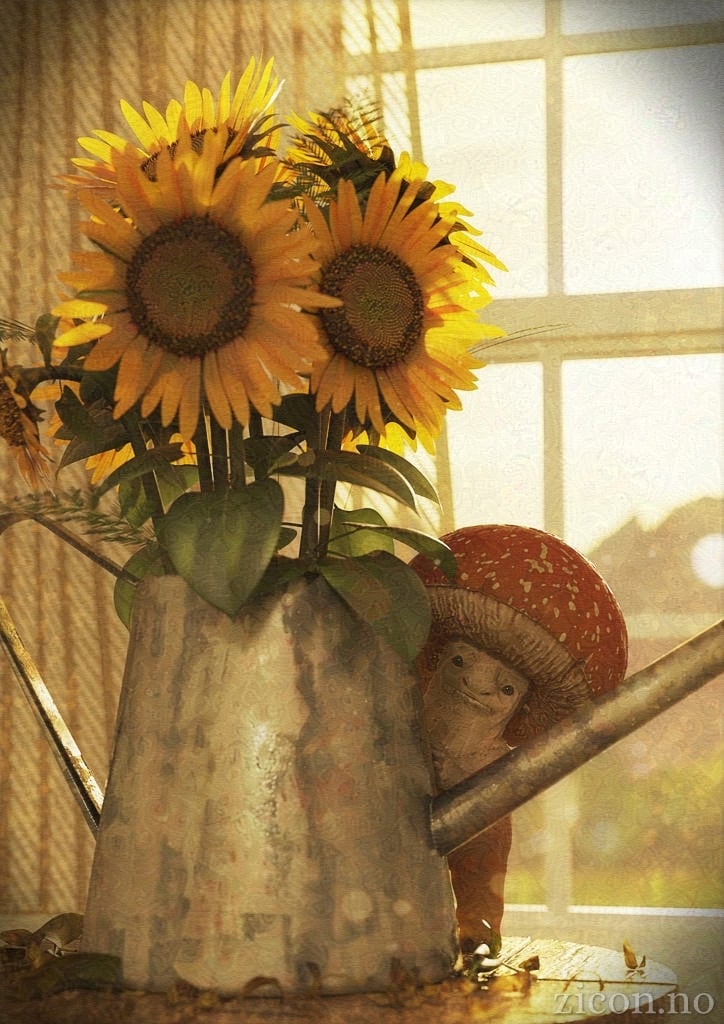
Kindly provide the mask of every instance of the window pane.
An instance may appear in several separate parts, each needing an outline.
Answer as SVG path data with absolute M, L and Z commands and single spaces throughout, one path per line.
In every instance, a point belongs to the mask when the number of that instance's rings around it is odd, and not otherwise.
M 573 832 L 573 904 L 588 906 L 613 905 L 711 909 L 723 906 L 724 876 L 721 849 L 723 788 L 720 776 L 724 745 L 720 723 L 724 692 L 721 677 L 578 770 L 578 819 Z M 688 637 L 675 637 L 660 645 L 660 655 Z
M 541 528 L 543 520 L 542 372 L 538 364 L 486 366 L 478 373 L 479 386 L 477 391 L 463 394 L 463 411 L 450 413 L 447 419 L 455 526 L 483 523 L 515 523 Z
M 566 539 L 581 550 L 590 550 L 596 543 L 638 520 L 645 530 L 661 523 L 671 510 L 699 498 L 722 493 L 722 390 L 724 361 L 718 354 L 620 359 L 567 361 L 563 369 L 563 413 Z
M 724 18 L 724 0 L 650 0 L 634 3 L 629 0 L 580 0 L 563 0 L 562 11 L 562 28 L 565 33 L 580 33 L 708 22 Z
M 566 110 L 563 165 L 565 290 L 570 294 L 717 286 L 724 283 L 722 252 L 722 200 L 721 97 L 724 93 L 724 47 L 715 45 L 570 57 L 564 61 L 564 91 Z
M 630 633 L 629 675 L 720 618 L 722 602 L 721 556 L 722 510 L 721 500 L 722 361 L 715 355 L 572 362 L 564 366 L 564 441 L 566 488 L 567 539 L 587 554 L 606 578 L 621 605 Z M 724 749 L 720 710 L 724 688 L 720 679 L 692 695 L 581 768 L 575 775 L 578 798 L 573 840 L 573 901 L 578 904 L 708 908 L 720 905 L 724 896 L 721 866 L 721 760 Z
M 496 274 L 495 298 L 544 295 L 547 289 L 546 251 L 545 138 L 544 66 L 542 61 L 522 61 L 497 64 L 418 71 L 417 80 L 423 155 L 433 178 L 440 178 L 457 186 L 455 197 L 472 212 L 471 224 L 484 231 L 483 241 L 509 268 L 509 273 Z
M 413 47 L 422 48 L 461 45 L 493 41 L 541 37 L 544 32 L 544 0 L 518 0 L 513 4 L 508 0 L 452 0 L 442 3 L 438 0 L 410 0 L 410 18 Z
M 342 0 L 342 41 L 345 51 L 356 55 L 364 53 L 397 51 L 401 45 L 401 36 L 398 18 L 398 8 L 396 0 L 376 0 L 373 6 L 369 5 L 366 0 Z

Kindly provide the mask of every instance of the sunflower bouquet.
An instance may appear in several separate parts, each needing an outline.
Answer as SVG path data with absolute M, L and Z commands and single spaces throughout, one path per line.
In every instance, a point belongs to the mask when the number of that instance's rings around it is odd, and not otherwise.
M 447 410 L 461 408 L 458 392 L 475 388 L 473 346 L 503 332 L 480 321 L 492 281 L 487 267 L 506 269 L 475 237 L 448 185 L 427 180 L 427 168 L 403 153 L 396 159 L 371 109 L 342 108 L 278 122 L 274 108 L 281 87 L 271 63 L 250 62 L 234 90 L 227 74 L 217 95 L 192 83 L 163 112 L 144 102 L 141 113 L 123 101 L 121 107 L 135 142 L 102 130 L 78 141 L 87 153 L 59 183 L 85 212 L 79 227 L 92 246 L 71 255 L 72 268 L 58 274 L 63 290 L 56 305 L 31 328 L 1 321 L 2 336 L 25 344 L 34 354 L 33 365 L 12 363 L 0 348 L 0 434 L 18 458 L 20 468 L 37 488 L 47 475 L 50 441 L 40 442 L 45 401 L 55 406 L 47 432 L 62 449 L 60 467 L 84 460 L 92 478 L 75 514 L 92 530 L 116 517 L 135 549 L 118 574 L 114 602 L 123 621 L 128 621 L 137 582 L 148 574 L 176 573 L 209 602 L 232 616 L 258 595 L 308 573 L 320 575 L 404 655 L 411 658 L 424 641 L 430 620 L 424 589 L 396 545 L 424 553 L 452 575 L 456 564 L 445 544 L 419 531 L 388 524 L 376 508 L 346 508 L 338 485 L 356 486 L 415 509 L 417 498 L 437 499 L 429 480 L 401 454 L 419 443 L 432 453 Z M 66 515 L 61 497 L 50 488 L 28 508 L 46 520 Z M 112 512 L 102 502 L 111 493 L 115 499 Z

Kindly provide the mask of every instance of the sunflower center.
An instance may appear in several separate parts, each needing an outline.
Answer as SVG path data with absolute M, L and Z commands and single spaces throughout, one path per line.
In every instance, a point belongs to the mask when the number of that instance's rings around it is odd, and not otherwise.
M 247 325 L 252 311 L 255 284 L 253 263 L 246 248 L 238 237 L 207 217 L 191 216 L 160 227 L 141 242 L 133 255 L 126 274 L 129 313 L 138 329 L 153 343 L 176 356 L 194 358 L 222 347 L 239 335 Z
M 354 362 L 370 369 L 378 369 L 400 361 L 412 351 L 419 340 L 423 324 L 424 304 L 422 292 L 415 276 L 407 264 L 390 251 L 359 244 L 351 247 L 334 258 L 326 267 L 322 276 L 322 290 L 344 301 L 342 307 L 322 311 L 321 315 L 327 335 L 333 347 Z
M 25 436 L 21 413 L 10 389 L 5 383 L 2 377 L 0 377 L 0 435 L 9 445 L 17 447 L 23 445 L 25 441 Z

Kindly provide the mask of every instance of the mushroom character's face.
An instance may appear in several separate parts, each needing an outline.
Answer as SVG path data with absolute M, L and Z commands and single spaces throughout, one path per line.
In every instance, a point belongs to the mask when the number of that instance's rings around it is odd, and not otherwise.
M 528 689 L 528 681 L 520 674 L 507 666 L 485 651 L 461 639 L 454 639 L 447 642 L 440 651 L 437 666 L 426 695 L 426 703 L 433 703 L 438 706 L 447 704 L 451 712 L 458 715 L 464 712 L 475 717 L 489 734 L 502 731 L 512 716 Z

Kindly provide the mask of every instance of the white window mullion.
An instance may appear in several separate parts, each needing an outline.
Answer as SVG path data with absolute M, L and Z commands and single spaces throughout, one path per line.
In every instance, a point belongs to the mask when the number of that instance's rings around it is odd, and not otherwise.
M 546 49 L 545 56 L 546 78 L 546 161 L 548 284 L 548 295 L 561 295 L 563 291 L 563 219 L 562 164 L 563 108 L 562 63 L 563 55 L 560 31 L 560 5 L 557 0 L 546 0 Z

